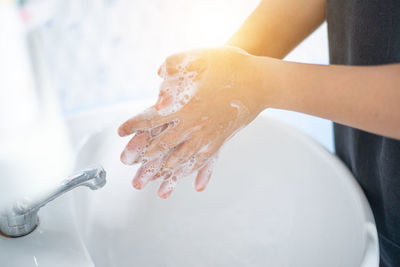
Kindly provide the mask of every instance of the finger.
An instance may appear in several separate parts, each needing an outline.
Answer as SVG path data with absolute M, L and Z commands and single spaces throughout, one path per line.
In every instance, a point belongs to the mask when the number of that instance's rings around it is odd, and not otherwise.
M 170 159 L 173 154 L 174 154 L 175 150 L 172 152 L 170 157 L 168 157 L 164 168 L 172 171 L 181 170 L 183 176 L 187 176 L 196 171 L 202 168 L 210 159 L 215 158 L 219 148 L 220 148 L 220 142 L 216 142 L 212 143 L 209 143 L 204 146 L 199 146 L 192 151 L 189 147 L 187 148 L 182 148 L 182 150 L 188 151 L 187 157 L 180 156 L 182 160 Z M 171 162 L 175 161 L 174 166 Z M 176 150 L 180 149 L 180 145 Z M 182 146 L 183 147 L 185 143 L 183 143 Z
M 182 173 L 179 171 L 175 172 L 170 172 L 170 173 L 164 180 L 160 186 L 158 192 L 159 197 L 164 198 L 164 199 L 168 198 L 175 189 L 177 184 L 182 178 Z
M 162 125 L 158 127 L 151 129 L 150 133 L 150 137 L 153 138 L 158 136 L 169 127 L 169 124 L 166 124 Z
M 159 68 L 157 72 L 158 76 L 164 79 L 168 78 L 167 77 L 166 66 L 165 60 Z
M 198 166 L 205 167 L 205 168 L 201 170 L 197 188 L 200 190 L 198 191 L 204 190 L 211 176 L 213 166 L 214 162 L 214 158 L 210 158 L 208 153 L 203 152 L 187 160 L 187 161 L 180 165 L 178 170 L 169 170 L 169 175 L 166 176 L 159 189 L 158 194 L 161 198 L 168 198 L 174 190 L 179 181 L 190 174 L 195 170 L 199 168 Z M 168 170 L 167 168 L 164 169 Z
M 176 77 L 174 78 L 168 79 L 162 82 L 161 87 L 160 85 L 159 95 L 156 103 L 154 107 L 158 112 L 160 114 L 170 113 L 174 108 L 173 106 L 174 104 L 174 100 L 176 99 L 176 95 L 178 92 L 178 88 L 182 85 L 182 81 L 178 80 L 180 79 Z M 169 110 L 169 113 L 164 111 Z
M 174 150 L 170 150 L 163 158 L 164 160 L 161 167 L 157 173 L 157 174 L 152 177 L 151 180 L 152 181 L 159 179 L 160 179 L 164 180 L 171 172 L 170 170 L 166 169 L 165 170 L 165 165 L 166 159 L 168 159 L 171 154 L 173 151 Z
M 196 165 L 194 161 L 188 160 L 178 171 L 170 171 L 160 186 L 158 193 L 160 197 L 165 199 L 169 197 L 174 190 L 175 190 L 176 186 L 180 180 L 188 175 L 195 170 L 195 165 Z M 199 185 L 198 187 L 200 190 L 204 190 L 211 176 L 212 170 L 214 164 L 215 156 L 213 158 L 206 160 L 204 156 L 202 156 L 197 164 L 200 164 L 205 167 L 203 171 L 202 169 L 201 176 L 199 179 Z M 203 153 L 199 155 L 206 155 Z M 210 165 L 203 165 L 207 163 Z
M 167 177 L 170 172 L 166 171 L 164 171 L 162 167 L 161 168 L 157 174 L 151 178 L 151 181 L 154 181 L 158 179 L 164 180 Z
M 133 186 L 137 189 L 141 189 L 158 173 L 162 166 L 164 161 L 164 158 L 158 158 L 156 159 L 143 164 L 139 170 L 137 172 L 132 182 Z
M 148 141 L 150 138 L 149 133 L 146 131 L 141 131 L 136 134 L 129 142 L 121 154 L 121 162 L 127 165 L 131 165 L 135 163 L 146 146 Z
M 164 109 L 173 104 L 173 98 L 169 92 L 167 92 L 164 88 L 160 89 L 160 90 L 157 102 L 155 105 L 155 109 L 158 111 Z
M 164 69 L 165 73 L 164 74 L 164 79 L 168 76 L 172 76 L 176 74 L 187 70 L 188 65 L 190 60 L 189 55 L 186 53 L 178 53 L 180 54 L 175 54 L 166 58 L 164 65 Z
M 144 155 L 145 158 L 152 159 L 164 156 L 188 138 L 186 134 L 181 134 L 181 127 L 175 125 L 176 128 L 171 128 L 165 131 L 160 135 L 151 140 L 149 144 Z
M 201 66 L 200 62 L 202 53 L 200 50 L 195 50 L 188 52 L 184 53 L 180 53 L 172 55 L 166 58 L 165 62 L 161 66 L 158 71 L 158 75 L 162 78 L 166 79 L 170 76 L 173 76 L 179 73 L 184 74 L 188 72 L 196 71 Z
M 160 115 L 156 109 L 152 107 L 137 115 L 127 121 L 120 126 L 118 130 L 118 134 L 122 137 L 133 133 L 139 130 L 148 130 L 165 124 L 175 120 L 172 114 L 168 116 L 164 116 Z
M 170 127 L 174 123 L 168 123 L 150 130 L 148 132 L 150 137 L 144 145 L 143 149 L 141 151 L 138 155 L 133 163 L 134 164 L 139 162 L 143 162 L 146 157 L 146 156 L 144 155 L 145 153 L 149 144 L 149 140 L 150 141 L 161 134 Z M 147 161 L 149 160 L 147 159 L 146 159 Z
M 188 159 L 192 158 L 194 154 L 195 154 L 199 151 L 197 142 L 193 139 L 187 141 L 180 144 L 171 154 L 166 161 L 165 168 L 168 169 L 173 170 L 177 170 L 180 166 L 181 165 L 188 161 Z
M 195 160 L 192 171 L 195 171 L 201 169 L 209 160 L 213 159 L 215 160 L 217 156 L 217 154 L 223 143 L 222 141 L 217 141 L 207 145 L 207 147 L 202 149 L 194 156 Z
M 210 179 L 212 174 L 215 163 L 215 158 L 211 158 L 198 172 L 197 176 L 195 180 L 194 187 L 196 191 L 200 192 L 204 190 L 209 182 Z

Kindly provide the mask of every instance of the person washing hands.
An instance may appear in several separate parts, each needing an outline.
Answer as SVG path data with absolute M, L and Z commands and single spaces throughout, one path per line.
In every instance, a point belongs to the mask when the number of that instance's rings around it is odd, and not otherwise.
M 381 254 L 380 267 L 400 267 L 400 63 L 400 1 L 390 0 L 359 1 L 349 0 L 263 0 L 224 47 L 196 50 L 173 55 L 167 58 L 158 73 L 163 79 L 157 104 L 122 124 L 119 129 L 120 136 L 134 135 L 121 155 L 121 160 L 126 164 L 142 163 L 133 181 L 134 188 L 141 189 L 151 180 L 163 179 L 158 193 L 161 198 L 168 198 L 180 179 L 192 173 L 198 172 L 194 185 L 197 191 L 204 190 L 210 178 L 217 153 L 223 144 L 238 131 L 252 121 L 262 111 L 268 108 L 286 109 L 313 115 L 334 121 L 335 152 L 350 169 L 362 187 L 372 207 L 379 234 Z M 320 25 L 326 18 L 328 26 L 330 62 L 329 66 L 296 63 L 280 60 Z

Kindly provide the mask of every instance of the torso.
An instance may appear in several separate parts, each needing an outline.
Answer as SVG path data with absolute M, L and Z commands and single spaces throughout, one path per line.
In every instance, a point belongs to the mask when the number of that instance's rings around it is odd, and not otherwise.
M 337 154 L 351 170 L 364 190 L 373 210 L 380 238 L 381 254 L 381 266 L 400 266 L 400 141 L 376 135 L 339 124 L 334 124 L 335 136 L 335 146 Z M 400 1 L 390 0 L 327 0 L 327 13 L 330 59 L 331 64 L 356 65 L 374 65 L 400 62 Z

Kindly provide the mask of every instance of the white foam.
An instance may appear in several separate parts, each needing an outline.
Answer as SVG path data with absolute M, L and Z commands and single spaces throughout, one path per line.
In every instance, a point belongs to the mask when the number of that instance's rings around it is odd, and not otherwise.
M 187 55 L 187 56 L 183 58 L 182 62 L 176 66 L 177 73 L 173 75 L 169 75 L 167 72 L 165 63 L 161 66 L 160 76 L 164 78 L 165 81 L 162 84 L 160 90 L 164 92 L 166 96 L 170 98 L 171 102 L 170 104 L 160 109 L 158 112 L 160 115 L 165 116 L 174 113 L 178 111 L 191 100 L 197 91 L 198 87 L 195 80 L 198 74 L 196 71 L 188 71 L 187 66 L 197 58 L 191 55 Z
M 241 101 L 237 100 L 231 100 L 229 105 L 237 110 L 237 115 L 240 119 L 241 118 L 245 115 L 247 115 L 249 114 L 249 110 L 247 108 Z
M 250 113 L 248 109 L 241 101 L 237 100 L 232 100 L 229 105 L 237 110 L 237 116 L 233 124 L 229 124 L 233 127 L 237 127 L 228 137 L 225 141 L 226 142 L 232 138 L 235 134 L 241 130 L 249 123 L 247 119 L 246 118 L 249 114 Z
M 201 148 L 198 152 L 198 154 L 208 152 L 208 150 L 209 150 L 211 146 L 211 142 L 208 143 Z
M 143 111 L 140 115 L 141 119 L 146 120 L 150 120 L 154 118 L 158 113 L 158 112 L 154 107 L 150 107 Z

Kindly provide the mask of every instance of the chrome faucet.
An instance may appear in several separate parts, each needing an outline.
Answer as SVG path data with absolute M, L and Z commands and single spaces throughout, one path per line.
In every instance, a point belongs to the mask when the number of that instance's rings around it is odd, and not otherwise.
M 71 169 L 73 157 L 56 92 L 52 85 L 48 67 L 45 60 L 42 36 L 39 30 L 28 23 L 21 12 L 21 5 L 27 1 L 7 0 L 0 0 L 0 124 L 7 126 L 0 128 L 0 219 L 0 234 L 12 237 L 24 236 L 32 232 L 38 224 L 38 211 L 46 204 L 66 192 L 78 186 L 83 185 L 95 190 L 105 185 L 105 171 L 100 167 L 85 170 L 63 181 L 51 190 L 36 196 L 28 195 L 28 197 L 15 202 L 11 200 L 10 205 L 6 204 L 8 190 L 13 191 L 8 185 L 16 181 L 22 185 L 27 181 L 37 181 L 40 185 L 44 181 L 48 181 L 55 177 L 62 177 Z M 19 162 L 24 162 L 24 169 L 27 173 L 31 166 L 34 170 L 28 175 L 21 175 Z
M 39 222 L 38 215 L 38 211 L 45 205 L 56 198 L 69 191 L 79 186 L 86 186 L 93 190 L 96 190 L 102 187 L 106 184 L 106 173 L 104 169 L 99 166 L 82 171 L 64 180 L 54 188 L 47 192 L 39 195 L 32 199 L 28 199 L 26 198 L 15 202 L 11 205 L 0 212 L 0 232 L 5 235 L 11 237 L 20 237 L 31 233 L 37 226 Z

